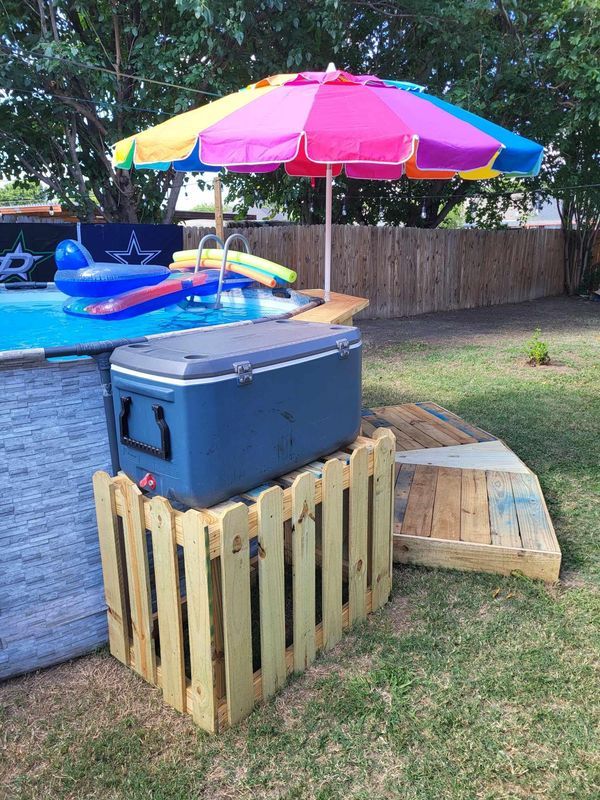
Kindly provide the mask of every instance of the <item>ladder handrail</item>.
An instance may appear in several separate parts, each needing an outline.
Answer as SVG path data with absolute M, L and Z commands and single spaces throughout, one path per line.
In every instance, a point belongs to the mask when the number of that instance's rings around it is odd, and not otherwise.
M 222 290 L 225 269 L 227 262 L 227 258 L 231 242 L 238 239 L 242 242 L 247 253 L 250 254 L 250 246 L 247 238 L 239 233 L 233 233 L 226 239 L 223 251 L 223 258 L 220 270 L 217 294 L 214 308 L 217 309 L 220 307 L 220 301 Z
M 194 271 L 194 275 L 198 271 L 200 264 L 202 251 L 205 243 L 208 241 L 214 240 L 220 246 L 220 250 L 224 248 L 224 244 L 222 239 L 218 235 L 210 233 L 206 235 L 200 240 L 197 253 L 196 263 Z

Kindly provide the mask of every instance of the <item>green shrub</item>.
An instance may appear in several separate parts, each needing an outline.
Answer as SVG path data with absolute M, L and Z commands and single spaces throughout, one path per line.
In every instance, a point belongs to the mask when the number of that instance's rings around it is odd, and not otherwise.
M 541 330 L 538 326 L 535 330 L 533 335 L 527 345 L 528 363 L 534 366 L 546 365 L 550 363 L 549 350 L 548 345 L 540 338 Z

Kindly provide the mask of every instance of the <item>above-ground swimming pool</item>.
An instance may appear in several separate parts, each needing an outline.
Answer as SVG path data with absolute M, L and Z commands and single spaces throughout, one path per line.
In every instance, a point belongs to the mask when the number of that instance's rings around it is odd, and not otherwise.
M 99 469 L 110 471 L 111 463 L 100 373 L 93 358 L 46 359 L 48 348 L 76 349 L 77 345 L 172 333 L 193 328 L 292 315 L 314 303 L 313 299 L 292 290 L 278 294 L 262 289 L 233 290 L 222 296 L 222 309 L 210 309 L 210 296 L 190 310 L 174 306 L 127 320 L 109 321 L 68 316 L 61 310 L 65 296 L 53 288 L 30 290 L 0 290 L 0 512 L 0 679 L 65 660 L 89 652 L 107 641 L 106 615 L 91 482 L 92 474 Z
M 315 300 L 291 289 L 275 293 L 265 289 L 235 289 L 222 295 L 220 309 L 211 308 L 215 298 L 211 296 L 204 297 L 202 303 L 196 301 L 188 309 L 175 305 L 132 318 L 114 321 L 67 315 L 62 309 L 66 296 L 56 289 L 50 288 L 31 290 L 0 289 L 0 351 L 69 345 L 176 332 L 198 327 L 212 326 L 292 314 Z

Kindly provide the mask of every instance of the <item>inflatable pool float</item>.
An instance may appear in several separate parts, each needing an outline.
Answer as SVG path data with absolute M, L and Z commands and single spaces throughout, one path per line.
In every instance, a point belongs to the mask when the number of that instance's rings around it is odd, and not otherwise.
M 137 288 L 112 297 L 107 298 L 91 303 L 89 298 L 78 297 L 66 303 L 63 310 L 74 316 L 83 316 L 106 320 L 117 320 L 126 319 L 184 301 L 189 297 L 213 295 L 217 292 L 219 277 L 219 270 L 203 270 L 197 274 L 173 273 L 159 284 Z M 223 290 L 228 291 L 235 288 L 243 288 L 253 283 L 249 279 L 240 276 L 224 281 Z
M 58 269 L 54 277 L 54 283 L 61 292 L 73 297 L 94 298 L 107 297 L 144 286 L 154 285 L 167 279 L 170 273 L 165 266 L 145 264 L 136 265 L 102 262 L 95 262 L 89 251 L 78 241 L 71 239 L 65 239 L 58 244 L 55 251 L 55 259 Z
M 74 269 L 82 268 L 93 264 L 94 260 L 90 252 L 81 243 L 71 239 L 65 239 L 58 244 L 55 250 L 55 262 L 59 270 Z
M 75 297 L 97 298 L 110 296 L 145 286 L 157 284 L 167 279 L 170 274 L 169 269 L 163 266 L 155 265 L 132 265 L 108 263 L 96 263 L 79 269 L 62 269 L 55 273 L 54 280 L 57 288 L 66 294 Z

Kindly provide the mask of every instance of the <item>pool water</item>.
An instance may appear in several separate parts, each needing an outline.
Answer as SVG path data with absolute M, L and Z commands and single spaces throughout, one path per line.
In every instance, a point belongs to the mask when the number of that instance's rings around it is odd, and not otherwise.
M 66 315 L 62 308 L 66 296 L 54 288 L 35 290 L 0 290 L 0 351 L 69 345 L 121 338 L 131 338 L 244 321 L 290 313 L 309 303 L 312 299 L 290 290 L 290 298 L 275 296 L 269 291 L 257 289 L 234 290 L 222 296 L 222 308 L 217 310 L 210 307 L 213 297 L 202 298 L 205 302 L 188 309 L 175 305 L 128 319 L 112 321 Z

